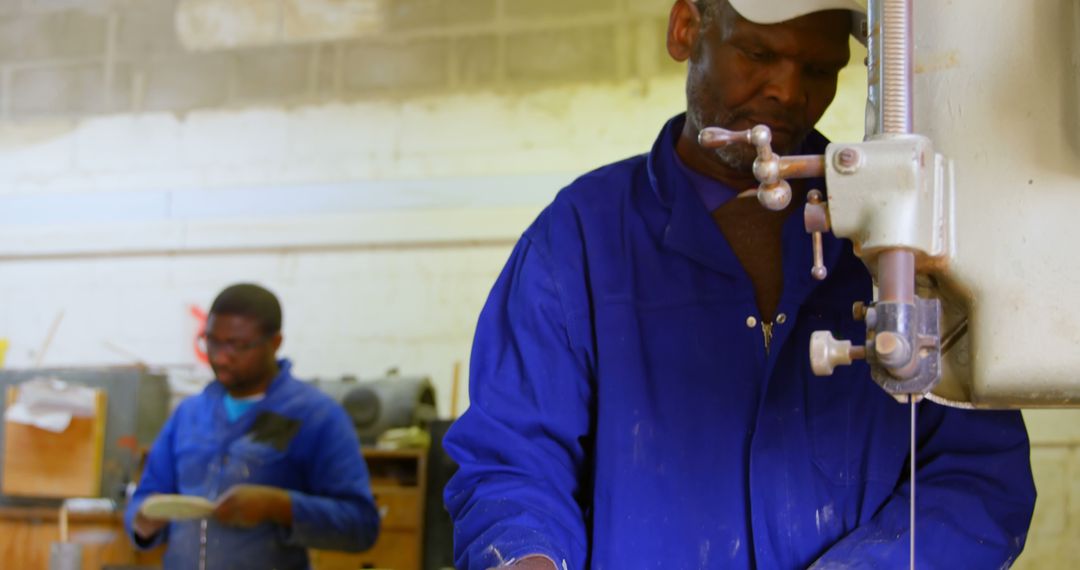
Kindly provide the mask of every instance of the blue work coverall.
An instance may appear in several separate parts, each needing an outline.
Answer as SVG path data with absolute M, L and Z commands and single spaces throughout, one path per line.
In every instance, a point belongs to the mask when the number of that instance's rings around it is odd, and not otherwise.
M 353 424 L 339 404 L 318 389 L 293 378 L 289 360 L 279 360 L 280 372 L 261 399 L 234 422 L 228 422 L 223 402 L 226 392 L 219 382 L 210 383 L 203 392 L 182 402 L 165 424 L 149 454 L 140 483 L 125 513 L 126 530 L 138 547 L 151 548 L 166 540 L 165 569 L 197 569 L 200 555 L 200 521 L 171 523 L 149 543 L 136 540 L 131 528 L 134 516 L 146 498 L 155 493 L 178 493 L 216 500 L 235 484 L 257 484 L 290 490 L 293 521 L 289 529 L 268 522 L 250 529 L 221 526 L 211 519 L 207 523 L 206 569 L 308 569 L 307 548 L 357 551 L 371 547 L 377 537 L 380 519 L 371 494 L 368 474 Z
M 847 241 L 825 236 L 826 281 L 811 279 L 812 247 L 799 213 L 789 217 L 783 231 L 783 289 L 768 350 L 752 284 L 678 162 L 675 147 L 684 117 L 668 122 L 651 152 L 588 173 L 563 190 L 520 239 L 492 291 L 478 322 L 471 365 L 471 406 L 449 431 L 444 446 L 461 467 L 444 492 L 454 523 L 458 569 L 485 569 L 532 554 L 545 555 L 567 570 L 762 568 L 908 568 L 908 410 L 872 382 L 866 363 L 840 368 L 832 377 L 814 377 L 807 353 L 811 331 L 828 330 L 841 338 L 863 339 L 866 327 L 851 316 L 852 302 L 871 300 L 871 279 Z M 917 558 L 919 568 L 998 568 L 1015 558 L 1023 547 L 1035 500 L 1026 430 L 1019 412 L 962 411 L 924 402 L 918 405 Z M 827 141 L 814 132 L 803 151 L 820 153 Z

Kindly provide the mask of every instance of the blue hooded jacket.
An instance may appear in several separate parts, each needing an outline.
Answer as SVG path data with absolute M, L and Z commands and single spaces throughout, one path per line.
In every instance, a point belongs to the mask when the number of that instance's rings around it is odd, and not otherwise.
M 377 538 L 380 520 L 371 494 L 368 473 L 352 423 L 343 408 L 321 391 L 292 377 L 290 361 L 279 360 L 279 373 L 262 398 L 233 422 L 228 421 L 224 404 L 225 388 L 215 380 L 201 394 L 184 400 L 165 424 L 149 454 L 139 485 L 126 510 L 125 523 L 128 534 L 140 548 L 151 548 L 166 541 L 165 569 L 199 568 L 201 521 L 173 522 L 146 544 L 136 539 L 132 531 L 133 517 L 148 496 L 159 493 L 176 493 L 203 497 L 214 501 L 235 484 L 267 485 L 290 490 L 293 524 L 287 529 L 268 522 L 251 529 L 231 528 L 207 520 L 206 568 L 285 570 L 309 568 L 307 548 L 356 551 L 368 549 Z
M 812 375 L 807 352 L 811 331 L 830 330 L 839 338 L 863 339 L 866 327 L 851 316 L 852 303 L 871 300 L 871 278 L 847 241 L 825 236 L 826 281 L 811 279 L 812 247 L 800 214 L 790 216 L 783 233 L 784 286 L 768 349 L 751 282 L 678 163 L 675 148 L 684 118 L 669 121 L 651 152 L 589 173 L 561 192 L 522 237 L 492 291 L 478 322 L 471 365 L 471 406 L 446 435 L 445 448 L 461 467 L 444 492 L 454 522 L 456 559 L 460 570 L 495 567 L 531 554 L 545 555 L 567 570 L 755 568 L 908 568 L 908 410 L 873 383 L 866 363 L 840 368 L 831 378 Z M 1016 557 L 1023 547 L 1035 500 L 1026 430 L 1019 412 L 962 411 L 924 402 L 918 405 L 917 554 L 919 568 L 999 568 Z M 820 153 L 827 141 L 815 132 L 804 151 Z

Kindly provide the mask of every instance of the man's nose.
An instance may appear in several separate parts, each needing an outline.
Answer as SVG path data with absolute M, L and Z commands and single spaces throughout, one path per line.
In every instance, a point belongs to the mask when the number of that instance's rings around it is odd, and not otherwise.
M 208 357 L 211 363 L 215 365 L 228 363 L 231 359 L 231 356 L 227 350 L 216 349 L 216 350 L 208 350 Z
M 765 88 L 764 95 L 776 101 L 786 107 L 805 105 L 808 99 L 803 79 L 801 67 L 797 63 L 785 60 L 781 60 L 772 67 L 769 80 Z

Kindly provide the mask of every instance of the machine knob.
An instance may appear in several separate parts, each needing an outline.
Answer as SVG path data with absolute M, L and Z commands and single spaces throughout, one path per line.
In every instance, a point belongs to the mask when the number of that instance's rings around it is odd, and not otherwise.
M 822 233 L 829 231 L 828 211 L 822 194 L 819 190 L 815 189 L 808 192 L 806 205 L 804 209 L 804 223 L 807 232 L 812 235 L 813 258 L 812 276 L 819 281 L 826 279 L 827 270 L 824 264 L 823 239 Z
M 817 331 L 812 333 L 810 341 L 810 360 L 813 373 L 818 376 L 831 376 L 838 365 L 850 365 L 856 359 L 865 357 L 865 347 L 854 347 L 850 341 L 838 340 L 828 331 Z
M 792 190 L 789 184 L 785 179 L 772 184 L 761 183 L 756 194 L 760 204 L 771 211 L 780 211 L 785 209 L 790 204 L 792 197 Z
M 784 157 L 775 154 L 771 146 L 772 137 L 770 128 L 765 125 L 756 125 L 751 129 L 740 131 L 731 131 L 717 127 L 707 127 L 698 132 L 698 144 L 705 148 L 714 149 L 735 144 L 746 144 L 754 146 L 757 155 L 753 165 L 753 174 L 758 181 L 757 196 L 760 203 L 768 209 L 775 211 L 784 210 L 790 204 L 792 197 L 792 190 L 786 178 L 815 178 L 824 175 L 824 158 L 819 155 Z

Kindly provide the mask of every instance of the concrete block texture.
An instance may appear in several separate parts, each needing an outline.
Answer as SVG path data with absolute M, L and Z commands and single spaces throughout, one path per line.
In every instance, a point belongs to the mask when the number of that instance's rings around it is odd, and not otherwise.
M 139 69 L 142 74 L 142 84 L 136 108 L 143 111 L 166 111 L 185 112 L 193 109 L 214 107 L 226 105 L 230 98 L 230 86 L 236 64 L 236 57 L 231 53 L 218 54 L 180 55 L 143 61 Z
M 658 16 L 662 15 L 666 18 L 673 4 L 671 0 L 623 0 L 626 9 L 632 13 L 645 15 Z
M 1024 416 L 1032 443 L 1031 460 L 1038 496 L 1034 515 L 1025 550 L 1014 567 L 1021 570 L 1072 567 L 1066 561 L 1080 560 L 1080 410 L 1024 410 Z
M 107 20 L 105 15 L 80 11 L 64 11 L 53 13 L 22 15 L 0 19 L 0 62 L 4 63 L 96 57 L 105 56 Z
M 0 10 L 0 72 L 9 78 L 0 84 L 0 107 L 8 118 L 35 116 L 67 117 L 119 112 L 172 111 L 176 112 L 243 105 L 284 105 L 434 94 L 649 77 L 679 72 L 663 51 L 666 8 L 649 7 L 645 0 L 226 0 L 22 0 L 8 0 L 8 10 Z M 61 96 L 58 89 L 41 87 L 49 82 L 85 90 Z M 78 73 L 39 69 L 53 65 L 81 69 Z M 105 69 L 98 80 L 94 64 Z
M 1043 409 L 1041 410 L 1027 410 L 1023 412 L 1026 425 L 1031 439 L 1034 445 L 1058 444 L 1063 445 L 1080 442 L 1080 411 L 1063 409 Z
M 2 4 L 8 4 L 14 6 L 18 6 L 22 13 L 30 14 L 35 13 L 44 13 L 71 10 L 93 11 L 98 12 L 105 12 L 111 7 L 112 0 L 3 0 Z
M 41 116 L 74 116 L 105 113 L 128 107 L 130 92 L 116 87 L 130 81 L 130 67 L 118 66 L 113 69 L 111 78 L 103 64 L 85 64 L 61 64 L 19 69 L 12 73 L 12 90 L 9 103 L 11 116 L 18 118 Z
M 650 77 L 658 75 L 681 75 L 685 73 L 685 64 L 677 62 L 671 58 L 666 48 L 667 18 L 658 18 L 640 19 L 635 25 L 633 45 L 635 65 L 635 71 L 639 77 Z
M 508 37 L 506 44 L 506 76 L 509 80 L 530 83 L 550 81 L 601 81 L 614 78 L 616 70 L 616 57 L 615 28 L 612 24 L 586 27 L 518 33 Z
M 1074 567 L 1076 560 L 1080 560 L 1080 441 L 1069 445 L 1034 445 L 1032 451 L 1032 464 L 1038 495 L 1034 516 L 1024 552 L 1013 567 L 1020 570 Z M 1072 411 L 1079 416 L 1080 411 Z
M 178 34 L 183 45 L 190 49 L 203 51 L 261 46 L 283 43 L 350 39 L 369 36 L 380 31 L 383 21 L 384 6 L 390 3 L 385 0 L 180 0 L 176 14 Z
M 117 31 L 116 46 L 117 54 L 122 57 L 138 58 L 150 55 L 176 55 L 184 52 L 177 35 L 175 14 L 178 0 L 154 0 L 128 3 L 124 5 L 124 9 L 118 11 L 119 23 Z
M 296 46 L 251 50 L 245 50 L 236 54 L 235 83 L 232 95 L 235 102 L 255 102 L 266 101 L 271 102 L 294 101 L 311 93 L 312 88 L 309 70 L 315 47 L 300 45 Z
M 450 67 L 450 79 L 452 87 L 461 87 L 465 88 L 492 85 L 498 80 L 500 72 L 498 55 L 499 45 L 498 39 L 492 35 L 456 38 L 453 42 Z
M 333 40 L 368 36 L 383 30 L 383 0 L 284 0 L 282 7 L 282 22 L 281 39 L 287 42 L 305 42 Z
M 385 12 L 387 29 L 404 31 L 451 26 L 462 24 L 480 24 L 494 22 L 496 15 L 496 0 L 396 0 L 386 3 Z
M 505 13 L 508 18 L 525 19 L 574 15 L 586 15 L 612 13 L 619 7 L 619 0 L 590 0 L 586 1 L 576 0 L 503 0 Z
M 358 43 L 348 46 L 343 64 L 343 85 L 346 93 L 356 94 L 404 90 L 440 89 L 447 85 L 449 48 L 447 40 L 434 39 L 400 43 Z
M 176 29 L 182 45 L 191 51 L 206 51 L 274 44 L 280 39 L 282 6 L 279 0 L 181 0 L 176 11 Z
M 1065 532 L 1069 527 L 1068 500 L 1070 488 L 1069 473 L 1069 465 L 1072 452 L 1068 447 L 1037 447 L 1032 450 L 1032 467 L 1036 477 L 1036 483 L 1041 499 L 1033 519 L 1031 530 L 1032 538 L 1055 537 Z M 1048 497 L 1057 497 L 1064 499 L 1047 501 Z

